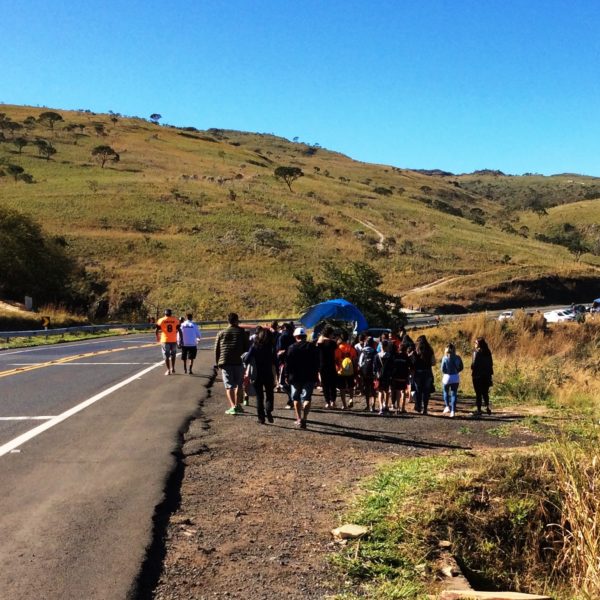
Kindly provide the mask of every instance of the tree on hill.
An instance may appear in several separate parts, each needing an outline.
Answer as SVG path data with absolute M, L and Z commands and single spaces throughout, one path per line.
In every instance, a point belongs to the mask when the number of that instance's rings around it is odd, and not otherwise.
M 383 282 L 381 275 L 371 266 L 363 262 L 351 261 L 341 267 L 328 260 L 320 265 L 321 277 L 320 281 L 316 281 L 312 272 L 305 272 L 293 275 L 297 281 L 298 294 L 296 302 L 298 308 L 304 310 L 315 304 L 336 298 L 343 298 L 354 304 L 364 315 L 370 325 L 395 328 L 407 321 L 402 309 L 401 297 L 384 292 L 379 289 Z
M 48 140 L 39 139 L 36 143 L 38 150 L 39 155 L 42 156 L 47 160 L 51 159 L 49 158 L 58 152 L 56 149 Z
M 53 130 L 56 123 L 60 121 L 63 121 L 63 117 L 59 114 L 55 112 L 51 111 L 47 111 L 40 114 L 38 118 L 38 122 L 46 126 L 50 129 Z
M 162 117 L 163 116 L 157 113 L 152 113 L 149 118 L 154 124 L 158 124 L 159 121 Z
M 20 154 L 21 154 L 24 147 L 28 145 L 28 141 L 26 138 L 22 137 L 17 137 L 14 141 L 13 139 L 13 144 L 17 147 L 19 155 Z
M 304 175 L 303 171 L 299 167 L 285 166 L 280 166 L 275 169 L 274 172 L 275 177 L 283 180 L 287 185 L 290 191 L 292 191 L 291 185 L 295 180 Z
M 57 152 L 56 148 L 49 141 L 42 138 L 38 138 L 34 143 L 38 149 L 39 156 L 43 157 L 47 160 Z
M 36 121 L 35 117 L 31 116 L 29 116 L 24 119 L 23 123 L 25 127 L 29 130 L 31 130 L 35 128 L 37 122 Z
M 94 158 L 101 164 L 101 168 L 104 168 L 105 163 L 109 160 L 111 160 L 116 163 L 119 162 L 120 158 L 119 154 L 110 146 L 106 145 L 99 145 L 94 148 L 91 153 Z

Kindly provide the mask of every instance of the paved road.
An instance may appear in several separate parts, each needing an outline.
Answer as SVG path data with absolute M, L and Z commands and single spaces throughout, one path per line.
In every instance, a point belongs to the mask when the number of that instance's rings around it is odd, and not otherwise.
M 211 352 L 200 351 L 196 376 L 178 375 L 167 377 L 153 336 L 145 334 L 0 352 L 0 561 L 0 600 L 121 599 L 128 597 L 152 538 L 153 516 L 164 495 L 166 481 L 175 468 L 181 430 L 185 428 L 204 393 L 205 374 L 212 363 Z M 203 345 L 208 348 L 212 342 L 208 338 Z

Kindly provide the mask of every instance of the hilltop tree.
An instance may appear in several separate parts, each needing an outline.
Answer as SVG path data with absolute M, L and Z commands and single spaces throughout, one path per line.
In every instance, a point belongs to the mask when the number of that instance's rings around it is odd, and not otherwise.
M 299 167 L 285 166 L 280 166 L 275 169 L 274 172 L 275 177 L 283 180 L 287 185 L 290 191 L 292 191 L 291 185 L 295 180 L 304 175 L 303 171 Z
M 38 138 L 35 142 L 36 147 L 38 148 L 38 152 L 39 156 L 45 157 L 48 161 L 57 151 L 49 141 L 42 138 Z
M 107 145 L 101 145 L 94 148 L 91 153 L 94 158 L 101 164 L 101 168 L 104 168 L 105 163 L 109 160 L 111 160 L 116 163 L 119 162 L 120 158 L 119 154 L 111 147 Z
M 36 121 L 35 117 L 31 116 L 29 116 L 24 119 L 23 123 L 25 127 L 29 130 L 30 130 L 34 129 L 36 125 Z
M 17 147 L 19 155 L 20 154 L 21 154 L 24 147 L 28 145 L 28 140 L 23 137 L 19 137 L 14 140 L 13 139 L 13 144 Z
M 46 141 L 46 143 L 39 146 L 39 151 L 40 155 L 46 158 L 46 160 L 50 160 L 51 156 L 52 156 L 57 153 L 56 149 L 51 143 Z
M 163 116 L 157 113 L 152 113 L 149 118 L 154 124 L 158 124 L 159 121 L 162 117 Z
M 59 114 L 55 112 L 49 111 L 40 114 L 37 121 L 46 126 L 52 130 L 54 129 L 54 125 L 59 121 L 63 121 L 63 117 Z

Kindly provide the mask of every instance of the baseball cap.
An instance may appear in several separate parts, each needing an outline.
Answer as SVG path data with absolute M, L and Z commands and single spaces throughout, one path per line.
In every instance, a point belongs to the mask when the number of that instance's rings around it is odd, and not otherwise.
M 294 331 L 293 335 L 295 336 L 293 337 L 305 336 L 306 334 L 306 332 L 304 328 L 302 327 L 297 327 Z

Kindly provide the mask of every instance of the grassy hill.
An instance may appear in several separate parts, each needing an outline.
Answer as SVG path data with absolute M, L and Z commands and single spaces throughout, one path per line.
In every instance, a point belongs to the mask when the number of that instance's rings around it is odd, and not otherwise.
M 389 166 L 362 163 L 335 152 L 266 134 L 160 126 L 139 118 L 56 110 L 64 118 L 51 128 L 37 120 L 47 109 L 2 105 L 5 120 L 22 124 L 24 129 L 2 128 L 0 167 L 7 175 L 0 179 L 0 205 L 33 216 L 49 234 L 62 236 L 70 251 L 81 259 L 92 276 L 108 281 L 107 299 L 112 313 L 139 306 L 152 312 L 169 304 L 180 311 L 190 306 L 203 319 L 221 317 L 233 308 L 245 316 L 293 314 L 296 289 L 293 273 L 308 270 L 316 272 L 322 260 L 369 262 L 383 274 L 386 291 L 403 294 L 406 304 L 431 307 L 456 304 L 467 307 L 504 303 L 512 293 L 521 305 L 529 301 L 527 282 L 539 282 L 558 274 L 589 290 L 599 283 L 600 258 L 588 252 L 577 259 L 566 248 L 521 235 L 515 227 L 506 228 L 507 204 L 477 186 L 465 183 L 468 177 L 439 177 Z M 300 167 L 305 175 L 292 183 L 292 191 L 272 173 L 277 166 Z M 92 157 L 93 148 L 109 144 L 120 156 L 119 162 L 108 161 L 103 169 Z M 47 161 L 32 143 L 42 137 L 57 150 Z M 8 165 L 18 165 L 34 178 L 32 184 L 9 176 Z M 511 222 L 539 219 L 516 207 L 510 211 Z M 562 178 L 542 178 L 553 192 Z M 13 140 L 24 136 L 29 143 L 20 150 Z M 516 280 L 520 284 L 507 293 L 505 286 Z M 600 185 L 600 180 L 585 178 L 586 185 Z

